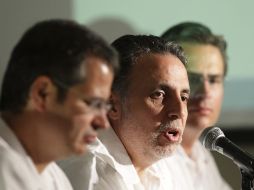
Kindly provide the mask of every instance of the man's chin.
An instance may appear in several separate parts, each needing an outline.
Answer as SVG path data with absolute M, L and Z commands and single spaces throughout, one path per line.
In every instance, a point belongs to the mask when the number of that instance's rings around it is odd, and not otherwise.
M 155 148 L 155 154 L 159 160 L 160 159 L 166 158 L 172 155 L 175 151 L 179 145 L 179 143 L 174 143 L 176 144 L 169 145 L 171 146 L 166 148 L 164 147 L 159 147 Z
M 187 127 L 189 127 L 197 129 L 202 130 L 208 127 L 212 126 L 212 125 L 211 121 L 207 118 L 201 118 L 197 120 L 191 119 L 193 120 L 188 120 L 187 123 Z
M 78 156 L 82 155 L 87 152 L 87 146 L 83 144 L 79 144 L 79 145 L 76 144 L 73 148 L 73 153 L 74 155 L 78 155 Z

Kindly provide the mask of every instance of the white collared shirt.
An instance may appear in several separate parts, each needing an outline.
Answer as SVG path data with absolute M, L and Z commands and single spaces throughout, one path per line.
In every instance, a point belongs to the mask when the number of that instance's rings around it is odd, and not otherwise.
M 195 190 L 231 190 L 230 186 L 224 181 L 219 172 L 215 162 L 210 152 L 203 147 L 198 140 L 194 145 L 192 153 L 191 158 L 186 154 L 183 148 L 179 146 L 174 154 L 170 157 L 166 159 L 168 161 L 169 171 L 177 175 L 173 175 L 172 181 L 177 181 L 181 183 L 185 183 L 187 188 L 181 188 L 184 190 L 190 189 Z M 181 173 L 176 172 L 181 170 Z
M 113 130 L 114 129 L 109 129 L 100 133 L 100 140 L 97 140 L 94 145 L 90 147 L 90 151 L 82 157 L 74 157 L 59 163 L 62 168 L 65 172 L 70 180 L 75 190 L 171 190 L 176 189 L 171 182 L 171 175 L 166 166 L 167 162 L 160 161 L 145 170 L 141 178 L 138 175 L 123 145 Z
M 44 186 L 45 188 L 43 189 L 50 190 L 73 190 L 73 189 L 69 181 L 64 173 L 55 162 L 53 162 L 47 166 L 41 174 L 42 180 L 43 178 Z
M 0 189 L 3 190 L 73 190 L 69 182 L 64 174 L 56 164 L 52 163 L 47 166 L 41 174 L 39 174 L 32 160 L 27 154 L 15 135 L 4 122 L 0 117 Z

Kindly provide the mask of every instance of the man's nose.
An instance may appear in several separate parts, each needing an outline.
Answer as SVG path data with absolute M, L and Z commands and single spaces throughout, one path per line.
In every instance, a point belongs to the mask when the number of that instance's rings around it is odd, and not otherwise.
M 198 87 L 196 87 L 196 91 L 195 89 L 191 96 L 191 98 L 205 98 L 209 96 L 210 92 L 210 85 L 208 80 L 204 80 L 198 84 Z
M 110 127 L 110 125 L 109 121 L 107 117 L 107 112 L 104 110 L 103 110 L 99 113 L 97 114 L 99 115 L 96 115 L 92 123 L 92 125 L 96 128 L 105 129 Z
M 172 119 L 179 119 L 184 118 L 186 117 L 188 113 L 187 112 L 187 103 L 183 101 L 181 97 L 175 97 L 175 98 L 168 102 L 168 110 L 167 108 L 168 112 L 168 117 Z

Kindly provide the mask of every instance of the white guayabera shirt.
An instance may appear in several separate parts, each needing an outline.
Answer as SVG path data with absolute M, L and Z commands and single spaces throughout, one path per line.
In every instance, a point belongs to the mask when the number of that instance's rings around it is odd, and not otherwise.
M 176 190 L 188 188 L 185 183 L 178 183 L 182 180 L 172 182 L 172 174 L 169 170 L 168 161 L 164 160 L 164 159 L 154 164 L 145 171 L 141 180 L 139 177 L 123 145 L 113 130 L 112 128 L 107 130 L 103 130 L 99 135 L 99 138 L 90 149 L 89 153 L 81 157 L 75 157 L 61 162 L 60 165 L 67 175 L 71 182 L 75 190 Z
M 198 190 L 231 190 L 230 186 L 224 181 L 219 172 L 215 162 L 210 152 L 203 147 L 198 140 L 194 145 L 192 153 L 191 158 L 186 154 L 183 148 L 180 145 L 172 157 L 166 159 L 170 168 L 168 169 L 173 173 L 178 173 L 177 175 L 173 175 L 172 181 L 178 181 L 181 183 L 185 183 L 189 187 L 182 190 L 191 190 L 189 189 Z M 180 173 L 176 171 L 182 171 Z
M 32 160 L 26 153 L 22 146 L 14 134 L 4 122 L 0 117 L 0 189 L 3 190 L 73 190 L 69 182 L 64 174 L 58 166 L 54 163 L 49 164 L 41 174 L 39 174 L 34 165 Z

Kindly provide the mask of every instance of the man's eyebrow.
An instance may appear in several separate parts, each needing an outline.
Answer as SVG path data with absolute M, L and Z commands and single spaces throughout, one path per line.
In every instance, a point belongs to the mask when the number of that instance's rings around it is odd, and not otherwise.
M 161 83 L 160 85 L 159 83 L 159 88 L 161 88 L 161 89 L 169 91 L 170 90 L 170 86 L 167 84 Z
M 218 78 L 222 77 L 220 78 L 224 78 L 224 75 L 222 74 L 208 74 L 208 77 Z
M 107 103 L 108 99 L 106 99 L 99 97 L 89 97 L 85 99 L 87 99 L 87 100 L 92 102 L 93 101 L 99 101 L 97 102 L 106 101 Z
M 180 92 L 188 94 L 189 96 L 190 92 L 190 89 L 186 89 L 188 88 L 184 89 Z
M 196 76 L 200 77 L 204 76 L 200 73 L 198 73 L 189 71 L 187 72 L 188 76 Z M 220 74 L 208 74 L 208 77 L 224 77 L 224 74 L 222 73 L 218 73 Z
M 189 71 L 187 71 L 188 77 L 189 75 L 194 76 L 202 76 L 202 74 L 200 73 Z
M 162 84 L 164 83 L 160 84 L 159 83 L 159 87 L 164 90 L 169 91 L 171 90 L 170 86 L 166 84 Z M 182 93 L 190 94 L 190 89 L 188 88 L 183 88 L 185 89 L 181 90 L 181 94 Z

